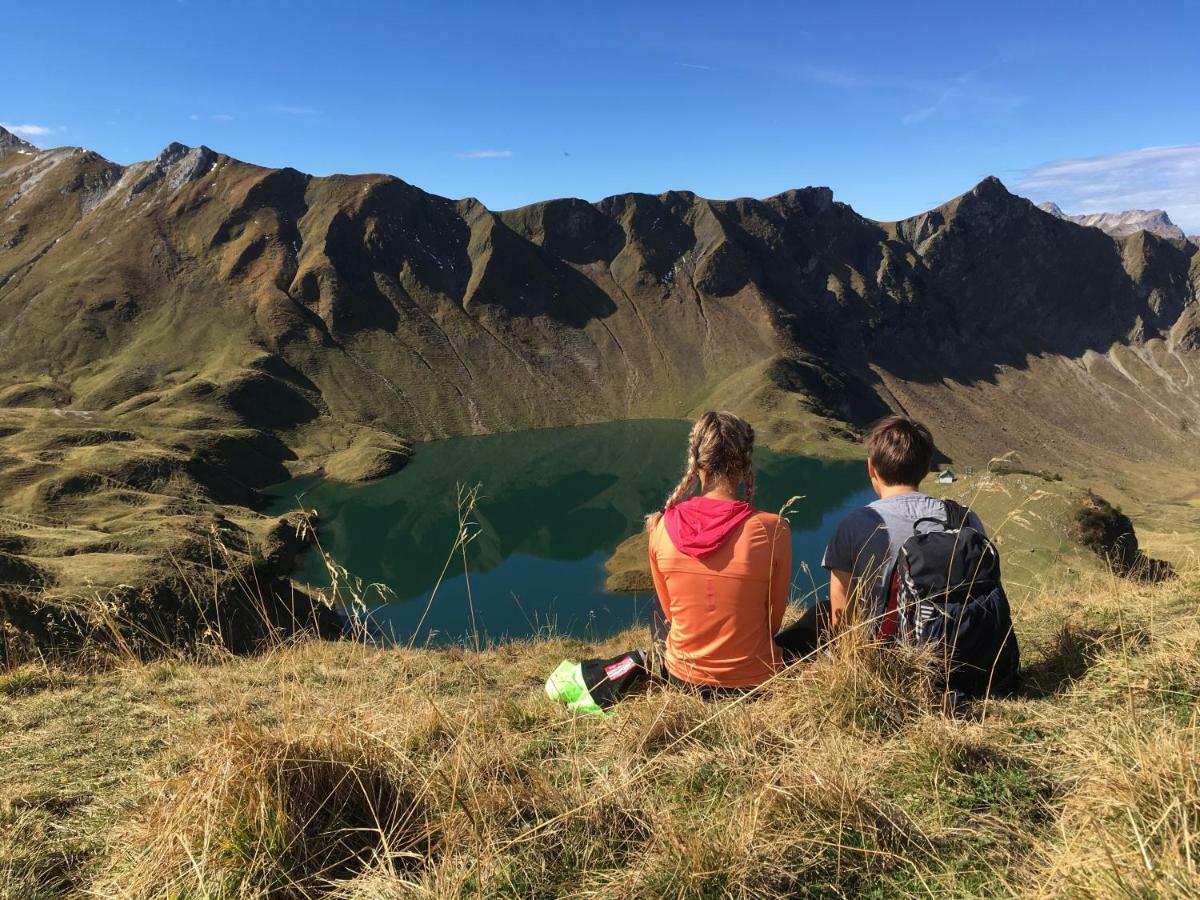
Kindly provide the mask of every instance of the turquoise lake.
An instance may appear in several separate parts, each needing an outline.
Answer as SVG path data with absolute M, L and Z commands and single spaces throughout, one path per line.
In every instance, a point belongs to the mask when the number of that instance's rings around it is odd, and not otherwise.
M 362 581 L 386 586 L 367 595 L 380 638 L 416 644 L 516 638 L 547 632 L 595 639 L 616 632 L 644 616 L 652 596 L 606 593 L 604 564 L 620 542 L 641 529 L 644 515 L 658 508 L 681 474 L 689 424 L 677 421 L 632 421 L 445 440 L 419 445 L 411 463 L 397 474 L 368 484 L 346 485 L 311 476 L 274 487 L 270 512 L 277 513 L 303 506 L 318 510 L 317 534 L 324 551 Z M 794 553 L 793 595 L 801 599 L 826 581 L 819 563 L 829 532 L 844 513 L 873 499 L 863 464 L 784 455 L 756 449 L 756 505 L 775 512 L 792 496 L 803 495 L 790 511 Z M 481 486 L 465 555 L 453 550 L 458 529 L 458 486 Z M 298 578 L 325 587 L 330 579 L 318 551 L 305 555 Z

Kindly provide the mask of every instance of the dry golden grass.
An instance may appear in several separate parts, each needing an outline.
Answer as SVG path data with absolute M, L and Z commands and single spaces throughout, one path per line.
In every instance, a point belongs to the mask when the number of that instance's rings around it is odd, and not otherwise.
M 209 651 L 207 659 L 118 660 L 101 670 L 27 666 L 0 675 L 0 896 L 377 897 L 1193 896 L 1200 875 L 1200 754 L 1196 751 L 1200 708 L 1200 572 L 1154 587 L 1087 570 L 1024 599 L 1015 609 L 1026 662 L 1027 691 L 1020 699 L 980 703 L 958 718 L 945 717 L 921 659 L 843 639 L 828 655 L 793 667 L 750 698 L 719 702 L 660 688 L 624 702 L 612 720 L 576 719 L 543 698 L 540 682 L 560 658 L 612 652 L 644 638 L 634 630 L 598 646 L 557 638 L 468 650 L 375 649 L 356 643 L 293 642 L 245 659 Z

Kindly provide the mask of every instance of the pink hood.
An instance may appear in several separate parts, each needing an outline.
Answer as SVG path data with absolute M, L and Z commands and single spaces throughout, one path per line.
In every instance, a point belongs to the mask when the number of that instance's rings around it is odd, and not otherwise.
M 698 496 L 687 499 L 672 507 L 668 507 L 664 513 L 665 528 L 674 546 L 681 552 L 698 560 L 717 551 L 725 540 L 753 511 L 749 503 L 742 501 L 721 500 Z

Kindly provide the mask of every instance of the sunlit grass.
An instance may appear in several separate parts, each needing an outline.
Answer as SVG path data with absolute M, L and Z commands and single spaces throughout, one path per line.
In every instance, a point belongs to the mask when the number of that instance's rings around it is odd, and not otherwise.
M 1199 876 L 1200 571 L 1154 586 L 1092 568 L 1047 582 L 1014 605 L 1026 665 L 1023 697 L 976 704 L 956 719 L 944 715 L 931 673 L 919 655 L 878 652 L 853 634 L 738 701 L 709 702 L 675 689 L 656 688 L 625 701 L 611 720 L 573 719 L 541 694 L 542 679 L 561 658 L 613 653 L 646 640 L 638 628 L 596 645 L 554 636 L 480 648 L 378 647 L 364 640 L 320 641 L 282 637 L 254 656 L 176 650 L 152 659 L 118 652 L 101 665 L 26 664 L 0 676 L 0 896 L 379 897 L 1189 896 Z M 343 591 L 365 587 L 344 578 Z

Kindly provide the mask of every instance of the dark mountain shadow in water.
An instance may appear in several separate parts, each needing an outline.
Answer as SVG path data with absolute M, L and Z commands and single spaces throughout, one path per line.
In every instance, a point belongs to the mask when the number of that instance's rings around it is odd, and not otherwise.
M 320 511 L 319 530 L 324 549 L 357 576 L 389 585 L 401 602 L 427 595 L 441 572 L 458 530 L 458 486 L 482 485 L 475 517 L 479 534 L 467 550 L 471 573 L 488 573 L 515 555 L 553 562 L 578 562 L 592 571 L 597 553 L 606 558 L 621 541 L 641 528 L 644 515 L 658 508 L 681 474 L 688 424 L 674 421 L 635 421 L 443 441 L 422 446 L 408 469 L 379 482 L 355 486 L 309 481 L 278 488 L 279 507 L 290 507 L 296 494 L 304 490 L 303 503 Z M 791 496 L 802 495 L 789 514 L 794 532 L 817 529 L 825 516 L 867 485 L 861 464 L 788 457 L 759 449 L 757 453 L 757 507 L 777 511 Z M 462 564 L 456 560 L 448 570 L 461 575 Z M 316 581 L 319 573 L 311 567 L 305 573 Z

